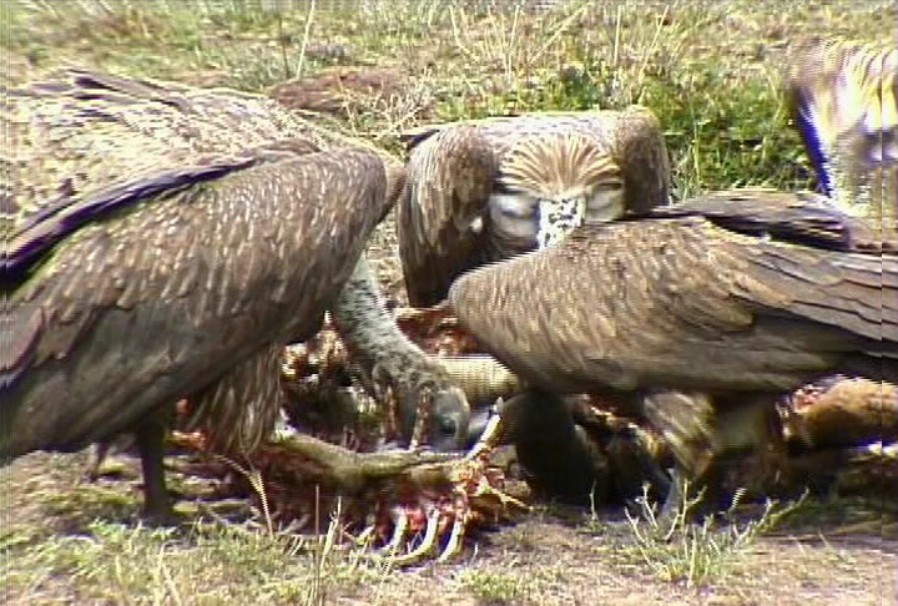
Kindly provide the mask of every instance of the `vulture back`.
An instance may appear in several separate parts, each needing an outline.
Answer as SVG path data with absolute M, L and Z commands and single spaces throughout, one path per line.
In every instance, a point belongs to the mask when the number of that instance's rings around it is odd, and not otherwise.
M 676 218 L 651 218 L 580 228 L 559 247 L 529 254 L 471 272 L 453 284 L 449 299 L 461 322 L 489 352 L 530 383 L 560 393 L 627 391 L 656 388 L 718 392 L 743 391 L 788 392 L 816 375 L 840 368 L 890 380 L 898 374 L 898 257 L 892 254 L 869 254 L 831 250 L 739 234 L 714 225 L 710 220 L 695 215 Z
M 2 388 L 0 457 L 6 459 L 37 449 L 73 450 L 123 430 L 156 407 L 202 391 L 236 371 L 247 394 L 277 384 L 276 350 L 313 333 L 358 261 L 370 233 L 390 207 L 383 156 L 324 133 L 261 97 L 124 79 L 70 69 L 53 80 L 22 90 L 8 91 L 2 114 L 15 151 L 4 168 L 12 177 L 12 195 L 4 199 L 2 225 L 8 245 L 3 252 L 4 334 L 10 339 L 0 353 Z M 280 406 L 273 397 L 261 410 L 230 410 L 229 426 L 218 428 L 227 439 L 246 418 L 259 414 L 268 426 Z

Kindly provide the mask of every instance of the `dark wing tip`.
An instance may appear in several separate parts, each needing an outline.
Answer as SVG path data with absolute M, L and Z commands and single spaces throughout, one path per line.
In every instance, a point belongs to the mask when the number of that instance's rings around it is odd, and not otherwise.
M 2 347 L 0 347 L 0 389 L 7 390 L 29 366 L 35 355 L 38 341 L 44 327 L 44 319 L 40 308 L 26 309 L 21 310 L 28 314 L 24 318 L 19 315 L 13 316 L 4 305 L 4 312 L 0 320 L 0 335 L 2 335 Z
M 442 130 L 443 125 L 425 125 L 407 130 L 399 134 L 399 140 L 405 147 L 405 151 L 409 153 L 420 144 Z
M 822 248 L 847 251 L 855 248 L 854 241 L 865 242 L 870 238 L 861 221 L 849 216 L 831 205 L 826 198 L 815 194 L 780 192 L 769 190 L 747 188 L 722 191 L 696 197 L 666 208 L 654 209 L 650 215 L 662 218 L 671 218 L 690 215 L 702 217 L 720 227 L 750 236 L 767 236 L 782 241 Z
M 0 282 L 4 290 L 11 288 L 22 281 L 51 248 L 89 222 L 99 219 L 113 211 L 166 192 L 221 177 L 226 174 L 252 165 L 257 159 L 253 157 L 228 158 L 202 165 L 162 171 L 144 175 L 103 189 L 82 200 L 69 196 L 61 197 L 57 203 L 50 205 L 32 218 L 22 229 L 15 233 L 0 257 Z

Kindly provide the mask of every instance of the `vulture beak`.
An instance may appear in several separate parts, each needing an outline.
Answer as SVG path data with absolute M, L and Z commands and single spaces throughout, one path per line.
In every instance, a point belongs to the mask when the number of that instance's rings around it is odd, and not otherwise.
M 570 231 L 580 226 L 584 223 L 586 215 L 586 201 L 584 197 L 577 197 L 550 199 L 542 199 L 538 201 L 538 216 L 537 245 L 539 250 L 552 247 L 560 243 Z
M 555 246 L 561 242 L 568 233 L 586 223 L 604 223 L 616 220 L 626 213 L 623 183 L 621 179 L 614 177 L 606 180 L 592 188 L 589 197 L 585 194 L 575 195 L 566 195 L 550 198 L 543 198 L 538 201 L 538 218 L 537 241 L 539 250 Z
M 430 446 L 438 452 L 447 452 L 464 450 L 469 432 L 469 426 L 471 418 L 471 410 L 464 392 L 456 386 L 439 391 L 434 395 L 431 434 L 430 439 Z

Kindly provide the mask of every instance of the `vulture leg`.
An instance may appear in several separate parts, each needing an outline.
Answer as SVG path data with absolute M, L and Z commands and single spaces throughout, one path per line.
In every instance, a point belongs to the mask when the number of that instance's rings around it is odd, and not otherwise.
M 675 458 L 674 478 L 660 517 L 669 520 L 683 511 L 690 499 L 699 499 L 691 512 L 696 514 L 728 507 L 726 486 L 731 480 L 731 475 L 745 460 L 745 453 L 755 454 L 757 464 L 764 465 L 768 462 L 767 445 L 784 446 L 775 406 L 776 396 L 765 394 L 711 397 L 707 394 L 664 391 L 648 395 L 644 402 L 645 413 L 650 422 L 662 435 L 670 446 Z M 687 481 L 690 487 L 689 494 L 683 489 Z M 745 477 L 740 473 L 735 481 Z M 764 477 L 762 472 L 752 477 Z
M 594 499 L 598 502 L 606 501 L 611 487 L 609 470 L 606 461 L 590 442 L 581 428 L 576 425 L 569 404 L 559 396 L 533 390 L 528 390 L 508 400 L 500 411 L 506 428 L 503 441 L 514 445 L 520 463 L 527 473 L 532 487 L 544 497 L 556 498 L 565 503 L 577 505 L 587 505 Z
M 465 395 L 442 366 L 430 358 L 401 332 L 383 303 L 378 283 L 370 268 L 366 257 L 362 256 L 332 310 L 334 321 L 353 359 L 367 377 L 383 392 L 391 391 L 398 403 L 404 440 L 411 443 L 426 437 L 428 444 L 437 450 L 461 450 L 467 437 L 470 418 L 470 408 Z M 424 427 L 427 436 L 416 436 L 416 427 Z
M 665 497 L 671 490 L 671 478 L 647 447 L 649 443 L 644 433 L 635 426 L 625 431 L 613 434 L 604 444 L 605 452 L 610 460 L 616 500 L 625 503 L 629 503 L 644 496 L 646 485 L 649 490 L 649 497 L 657 499 Z
M 164 525 L 169 524 L 173 521 L 174 515 L 170 496 L 166 487 L 163 459 L 164 455 L 164 440 L 167 430 L 167 415 L 163 415 L 153 411 L 142 422 L 137 424 L 134 432 L 140 456 L 144 486 L 144 515 L 151 523 Z
M 469 428 L 468 442 L 469 448 L 479 439 L 495 414 L 500 414 L 502 421 L 501 444 L 514 446 L 518 460 L 525 469 L 530 486 L 544 498 L 557 499 L 567 504 L 582 505 L 606 502 L 625 502 L 643 495 L 644 485 L 648 485 L 652 494 L 661 497 L 669 493 L 671 481 L 652 453 L 649 438 L 632 425 L 622 426 L 584 413 L 584 409 L 577 406 L 577 400 L 530 389 L 518 393 L 499 406 L 475 410 Z M 477 377 L 475 372 L 467 376 L 471 385 Z M 486 365 L 476 365 L 471 370 L 487 368 Z M 505 369 L 496 363 L 495 369 Z

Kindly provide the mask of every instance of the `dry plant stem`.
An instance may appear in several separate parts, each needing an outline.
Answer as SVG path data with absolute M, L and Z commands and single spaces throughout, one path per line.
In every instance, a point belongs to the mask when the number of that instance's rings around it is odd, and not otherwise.
M 385 546 L 369 557 L 396 566 L 413 565 L 433 555 L 438 562 L 445 562 L 459 553 L 469 524 L 480 514 L 488 518 L 506 515 L 512 511 L 529 511 L 528 506 L 493 486 L 487 476 L 488 457 L 501 435 L 501 414 L 496 414 L 491 419 L 479 440 L 466 455 L 405 450 L 361 454 L 300 433 L 280 434 L 252 454 L 252 462 L 257 466 L 266 467 L 274 461 L 309 482 L 330 484 L 345 496 L 359 494 L 378 484 L 410 486 L 423 495 L 433 491 L 451 495 L 457 504 L 454 510 L 446 510 L 425 498 L 426 523 L 423 538 L 407 553 L 400 553 L 403 544 L 411 544 L 415 539 L 409 531 L 409 517 L 402 505 L 394 506 L 391 512 L 394 524 L 392 536 Z M 204 446 L 201 435 L 174 432 L 173 440 L 176 444 L 199 450 Z M 449 524 L 446 545 L 439 548 L 445 524 Z M 227 460 L 231 466 L 248 475 L 240 465 Z M 371 525 L 362 535 L 372 536 L 375 529 Z M 263 499 L 265 493 L 254 484 Z

